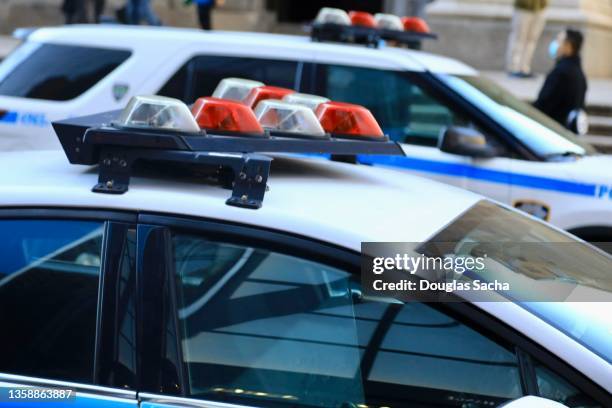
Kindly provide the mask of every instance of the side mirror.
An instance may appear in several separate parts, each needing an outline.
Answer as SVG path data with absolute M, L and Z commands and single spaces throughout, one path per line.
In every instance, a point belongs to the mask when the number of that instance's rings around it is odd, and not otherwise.
M 531 396 L 524 396 L 524 397 L 516 399 L 501 405 L 499 408 L 532 408 L 536 407 L 541 408 L 568 408 L 567 406 L 555 401 L 547 399 L 541 397 Z
M 498 154 L 495 148 L 487 144 L 486 137 L 476 130 L 471 128 L 461 127 L 447 127 L 443 132 L 438 146 L 441 151 L 448 153 L 468 156 L 472 157 L 489 158 L 494 157 Z

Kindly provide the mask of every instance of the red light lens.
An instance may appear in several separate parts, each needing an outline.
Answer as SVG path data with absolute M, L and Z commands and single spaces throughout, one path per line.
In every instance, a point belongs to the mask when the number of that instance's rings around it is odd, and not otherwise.
M 244 133 L 256 133 L 261 134 L 264 132 L 253 111 L 247 106 L 239 102 L 235 101 L 211 97 L 204 97 L 198 99 L 192 107 L 191 111 L 201 129 L 229 131 Z
M 286 95 L 294 93 L 295 91 L 290 89 L 278 87 L 270 86 L 260 86 L 262 87 L 253 88 L 247 96 L 243 101 L 244 104 L 254 109 L 261 100 L 270 99 L 281 99 Z
M 352 25 L 359 26 L 374 28 L 377 26 L 375 19 L 373 15 L 367 12 L 355 11 L 350 11 L 349 16 L 351 20 Z
M 403 17 L 402 22 L 404 26 L 404 30 L 413 32 L 422 33 L 431 33 L 430 29 L 428 25 L 422 18 L 414 17 Z
M 326 132 L 334 134 L 342 134 L 355 136 L 383 138 L 384 134 L 371 112 L 363 106 L 346 103 L 336 102 L 321 103 L 317 108 L 316 114 L 322 126 Z

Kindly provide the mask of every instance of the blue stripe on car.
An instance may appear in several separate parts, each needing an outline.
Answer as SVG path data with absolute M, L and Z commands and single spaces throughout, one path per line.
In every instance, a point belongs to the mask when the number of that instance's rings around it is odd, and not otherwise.
M 18 112 L 14 111 L 0 111 L 0 123 L 16 123 L 18 118 Z
M 412 157 L 390 156 L 373 156 L 359 155 L 358 159 L 360 163 L 366 164 L 390 166 L 455 177 L 463 177 L 495 183 L 512 185 L 529 188 L 553 191 L 586 196 L 595 196 L 597 187 L 595 184 L 588 184 L 551 178 L 527 175 L 495 170 L 485 169 L 468 165 L 421 159 Z

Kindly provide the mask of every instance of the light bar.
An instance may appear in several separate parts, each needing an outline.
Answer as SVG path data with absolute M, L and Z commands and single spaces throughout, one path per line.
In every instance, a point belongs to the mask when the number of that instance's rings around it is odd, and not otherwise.
M 352 25 L 373 28 L 377 27 L 376 21 L 374 17 L 371 13 L 360 11 L 350 11 L 349 16 Z
M 189 109 L 182 101 L 172 98 L 152 95 L 154 96 L 134 96 L 123 110 L 115 124 L 119 126 L 126 127 L 157 129 L 165 129 L 178 130 L 186 132 L 199 132 L 200 128 L 191 113 Z
M 419 33 L 427 34 L 431 32 L 431 31 L 427 23 L 422 18 L 414 17 L 404 17 L 400 20 L 402 20 L 403 26 L 405 31 Z
M 305 106 L 309 108 L 313 111 L 322 103 L 329 102 L 329 99 L 321 96 L 309 94 L 301 93 L 293 93 L 287 95 L 283 97 L 282 101 L 289 103 L 301 105 Z
M 228 99 L 239 101 L 243 101 L 248 95 L 253 88 L 264 86 L 264 83 L 257 81 L 239 78 L 226 78 L 220 81 L 213 93 L 212 96 L 217 98 Z
M 391 14 L 381 13 L 376 13 L 374 17 L 377 27 L 381 29 L 395 30 L 402 31 L 404 30 L 404 26 L 399 16 Z
M 251 109 L 240 102 L 230 100 L 211 97 L 202 97 L 197 100 L 192 107 L 191 111 L 199 128 L 216 131 L 242 133 L 243 134 L 263 134 L 264 131 Z
M 317 24 L 330 24 L 347 25 L 351 25 L 351 20 L 348 14 L 344 10 L 336 8 L 324 7 L 319 12 L 316 17 L 314 21 Z
M 342 135 L 363 137 L 367 137 L 375 139 L 384 139 L 384 135 L 380 127 L 371 112 L 363 106 L 339 102 L 328 102 L 319 105 L 316 111 L 316 115 L 325 131 L 335 136 Z
M 292 89 L 270 86 L 261 86 L 256 88 L 251 89 L 248 95 L 244 98 L 243 103 L 248 106 L 254 109 L 260 101 L 267 99 L 281 99 L 287 95 L 296 92 Z
M 325 137 L 326 134 L 313 111 L 306 106 L 288 103 L 283 101 L 271 99 L 260 101 L 255 110 L 255 114 L 261 125 L 265 128 L 297 135 L 307 135 L 310 137 Z

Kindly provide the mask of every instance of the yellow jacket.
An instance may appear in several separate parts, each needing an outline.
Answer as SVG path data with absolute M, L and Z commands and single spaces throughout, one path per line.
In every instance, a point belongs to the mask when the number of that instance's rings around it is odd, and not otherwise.
M 521 9 L 536 12 L 545 9 L 548 5 L 548 0 L 515 0 L 515 7 Z

